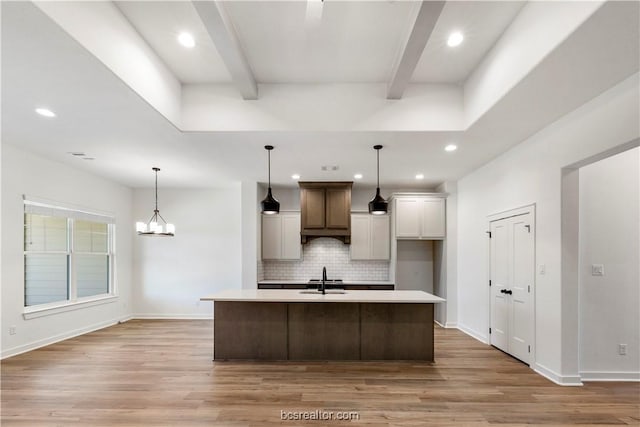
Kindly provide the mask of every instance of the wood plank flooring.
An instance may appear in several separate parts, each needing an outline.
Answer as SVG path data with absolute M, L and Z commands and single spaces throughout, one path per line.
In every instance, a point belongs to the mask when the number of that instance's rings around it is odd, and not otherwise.
M 354 426 L 442 426 L 602 425 L 640 425 L 640 383 L 588 383 L 582 387 L 560 387 L 536 374 L 526 366 L 495 349 L 480 343 L 456 330 L 435 329 L 436 363 L 384 362 L 212 362 L 212 321 L 134 320 L 5 360 L 1 364 L 1 426 L 271 426 L 275 425 Z M 347 421 L 301 421 L 281 420 L 281 412 L 313 415 L 315 410 L 336 417 L 344 412 L 354 412 L 360 418 Z

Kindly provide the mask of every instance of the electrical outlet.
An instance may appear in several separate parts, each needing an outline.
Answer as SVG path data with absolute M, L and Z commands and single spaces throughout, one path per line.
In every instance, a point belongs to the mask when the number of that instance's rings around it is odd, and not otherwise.
M 604 266 L 601 264 L 592 264 L 591 275 L 594 276 L 604 276 Z
M 627 353 L 627 344 L 619 344 L 618 349 L 619 355 L 626 355 Z
M 9 334 L 11 335 L 15 335 L 17 331 L 15 325 L 13 325 L 9 327 Z

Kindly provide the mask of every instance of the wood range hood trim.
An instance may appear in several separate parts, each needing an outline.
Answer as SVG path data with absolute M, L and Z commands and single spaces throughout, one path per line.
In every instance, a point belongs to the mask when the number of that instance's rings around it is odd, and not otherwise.
M 298 183 L 300 188 L 301 228 L 300 232 L 302 245 L 315 238 L 324 237 L 336 238 L 346 244 L 351 244 L 351 193 L 353 181 L 302 181 Z

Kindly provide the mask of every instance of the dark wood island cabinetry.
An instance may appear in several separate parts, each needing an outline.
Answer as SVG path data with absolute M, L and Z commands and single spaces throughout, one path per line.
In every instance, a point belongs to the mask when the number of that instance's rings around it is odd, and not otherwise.
M 201 298 L 214 302 L 214 360 L 410 360 L 433 361 L 433 305 L 445 300 L 422 291 L 349 291 L 344 294 L 301 294 L 299 290 L 236 290 Z

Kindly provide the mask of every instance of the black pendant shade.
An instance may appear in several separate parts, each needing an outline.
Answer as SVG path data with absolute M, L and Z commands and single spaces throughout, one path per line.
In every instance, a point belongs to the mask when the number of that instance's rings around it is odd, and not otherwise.
M 368 205 L 369 213 L 375 215 L 382 215 L 388 213 L 388 202 L 382 197 L 380 193 L 379 180 L 379 151 L 384 147 L 381 145 L 376 145 L 373 147 L 377 153 L 377 183 L 376 194 L 374 198 L 370 201 Z
M 269 144 L 264 147 L 268 152 L 268 191 L 266 196 L 261 202 L 261 210 L 263 214 L 278 214 L 280 209 L 280 203 L 274 198 L 272 194 L 272 190 L 270 186 L 270 152 L 275 148 Z

